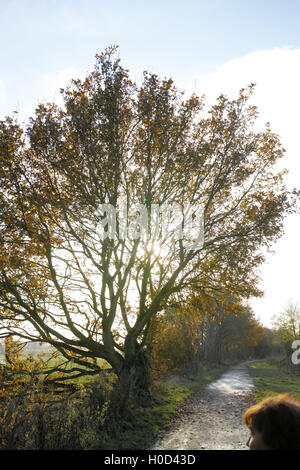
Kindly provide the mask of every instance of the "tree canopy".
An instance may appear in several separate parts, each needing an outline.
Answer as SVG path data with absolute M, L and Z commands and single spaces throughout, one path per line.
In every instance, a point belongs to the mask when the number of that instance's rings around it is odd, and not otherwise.
M 238 299 L 260 294 L 256 269 L 264 260 L 262 248 L 269 245 L 283 234 L 283 218 L 294 210 L 297 191 L 287 191 L 283 178 L 285 171 L 276 171 L 276 162 L 285 155 L 279 137 L 268 125 L 261 131 L 254 131 L 257 109 L 247 103 L 254 90 L 254 84 L 240 91 L 233 101 L 222 94 L 207 112 L 204 98 L 193 95 L 186 99 L 176 88 L 171 79 L 160 79 L 156 74 L 145 72 L 141 86 L 134 83 L 116 55 L 116 49 L 112 47 L 96 57 L 95 69 L 83 80 L 74 80 L 62 92 L 64 107 L 49 103 L 37 105 L 35 114 L 24 129 L 11 116 L 0 122 L 0 212 L 0 285 L 1 337 L 12 335 L 24 340 L 49 343 L 76 365 L 68 371 L 72 374 L 97 374 L 101 368 L 98 359 L 106 360 L 118 376 L 133 385 L 144 381 L 147 362 L 144 350 L 151 319 L 174 302 L 178 293 L 185 299 L 195 290 L 208 294 L 227 293 Z M 181 208 L 201 206 L 204 223 L 203 243 L 194 249 L 189 249 L 190 235 L 186 232 L 186 240 L 177 236 L 178 228 L 171 225 L 167 231 L 158 230 L 152 215 L 164 207 L 172 207 L 166 218 L 172 220 L 174 206 Z M 109 208 L 115 208 L 115 233 L 110 233 Z

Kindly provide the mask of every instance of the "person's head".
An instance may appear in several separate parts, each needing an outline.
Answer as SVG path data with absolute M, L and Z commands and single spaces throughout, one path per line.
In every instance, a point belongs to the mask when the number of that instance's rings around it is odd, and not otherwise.
M 278 450 L 282 449 L 295 450 L 300 450 L 300 403 L 288 394 L 282 394 L 274 397 L 270 397 L 247 409 L 244 415 L 244 422 L 251 432 L 251 435 L 247 443 L 251 450 Z

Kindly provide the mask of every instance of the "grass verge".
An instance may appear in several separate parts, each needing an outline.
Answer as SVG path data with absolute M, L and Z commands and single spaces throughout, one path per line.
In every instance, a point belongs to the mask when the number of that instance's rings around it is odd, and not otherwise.
M 249 366 L 249 371 L 255 384 L 254 394 L 256 402 L 258 402 L 268 397 L 283 393 L 289 393 L 300 400 L 300 377 L 293 374 L 283 369 L 278 364 L 274 364 L 267 362 L 260 362 L 254 363 Z

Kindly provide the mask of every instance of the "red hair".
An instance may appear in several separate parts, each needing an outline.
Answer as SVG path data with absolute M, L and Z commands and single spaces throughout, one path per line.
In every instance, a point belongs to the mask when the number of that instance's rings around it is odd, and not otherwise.
M 300 402 L 288 394 L 281 394 L 274 397 L 267 398 L 246 410 L 243 418 L 246 426 L 254 429 L 260 432 L 266 445 L 272 450 L 288 449 L 291 450 L 300 450 Z

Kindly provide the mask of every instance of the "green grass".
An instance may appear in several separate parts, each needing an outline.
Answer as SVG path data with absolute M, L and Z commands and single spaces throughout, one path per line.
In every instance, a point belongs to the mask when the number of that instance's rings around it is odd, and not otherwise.
M 280 367 L 276 364 L 272 364 L 268 362 L 258 362 L 250 365 L 249 370 L 254 382 L 255 387 L 254 392 L 256 403 L 268 397 L 283 393 L 289 393 L 300 400 L 300 377 L 288 372 Z
M 28 347 L 22 352 L 21 357 L 23 359 L 27 359 L 31 355 L 35 361 L 44 363 L 44 370 L 53 369 L 57 367 L 63 370 L 68 371 L 74 367 L 78 368 L 79 367 L 83 370 L 87 369 L 87 367 L 79 365 L 72 361 L 67 361 L 62 355 L 58 355 L 54 359 L 52 356 L 52 351 L 45 347 L 43 351 L 41 347 L 40 350 L 31 349 Z M 89 384 L 95 380 L 95 376 L 84 375 L 80 377 L 76 377 L 77 371 L 73 372 L 75 373 L 70 373 L 69 378 L 67 381 L 68 383 L 79 384 Z M 100 368 L 105 369 L 110 368 L 110 365 L 105 360 L 97 358 L 97 364 Z M 40 356 L 42 352 L 45 355 Z M 57 373 L 58 375 L 61 373 Z

